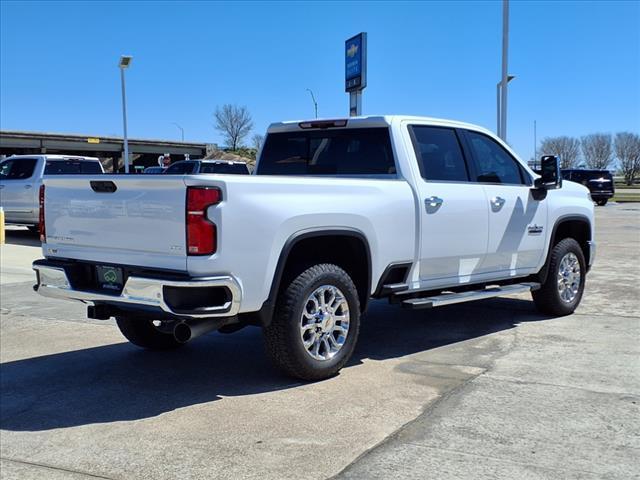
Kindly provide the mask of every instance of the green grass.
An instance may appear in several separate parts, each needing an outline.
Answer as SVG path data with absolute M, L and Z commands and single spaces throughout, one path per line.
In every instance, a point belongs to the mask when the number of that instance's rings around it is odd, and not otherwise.
M 622 192 L 616 191 L 614 196 L 612 200 L 618 202 L 640 202 L 640 189 L 633 189 L 638 191 L 628 192 Z

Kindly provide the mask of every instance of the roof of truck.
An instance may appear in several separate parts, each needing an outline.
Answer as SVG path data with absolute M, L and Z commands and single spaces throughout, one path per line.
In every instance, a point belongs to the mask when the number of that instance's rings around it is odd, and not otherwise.
M 44 158 L 47 160 L 79 160 L 83 161 L 86 160 L 95 161 L 99 161 L 98 157 L 94 157 L 71 155 L 49 154 L 33 154 L 29 155 L 28 154 L 24 155 L 13 155 L 5 159 L 25 159 L 37 157 Z
M 464 128 L 492 133 L 484 127 L 468 123 L 453 120 L 421 116 L 403 115 L 369 115 L 365 116 L 319 119 L 312 119 L 288 121 L 272 123 L 268 129 L 269 133 L 275 132 L 294 131 L 304 130 L 300 125 L 303 124 L 311 124 L 319 122 L 346 121 L 346 126 L 353 128 L 359 128 L 389 126 L 395 121 L 417 121 L 439 126 L 447 126 L 457 128 Z

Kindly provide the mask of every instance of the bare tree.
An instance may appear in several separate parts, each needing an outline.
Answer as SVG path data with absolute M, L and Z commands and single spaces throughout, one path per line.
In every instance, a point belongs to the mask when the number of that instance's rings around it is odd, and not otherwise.
M 241 146 L 243 141 L 250 132 L 253 127 L 252 118 L 246 106 L 241 106 L 229 104 L 225 104 L 217 107 L 214 114 L 216 122 L 215 128 L 223 134 L 226 144 L 231 150 L 235 151 Z
M 580 142 L 577 138 L 565 136 L 561 136 L 557 137 L 547 137 L 542 140 L 539 152 L 543 155 L 556 155 L 560 157 L 561 164 L 561 168 L 566 169 L 575 167 L 577 163 L 580 151 Z
M 581 137 L 581 141 L 582 153 L 584 157 L 587 167 L 600 170 L 607 169 L 613 158 L 612 137 L 610 134 L 595 133 Z
M 616 134 L 614 146 L 616 156 L 620 162 L 621 170 L 624 176 L 627 185 L 632 185 L 636 176 L 640 176 L 640 135 L 628 132 L 621 132 Z
M 253 148 L 255 148 L 256 152 L 261 148 L 264 141 L 264 136 L 260 134 L 254 134 L 252 138 Z

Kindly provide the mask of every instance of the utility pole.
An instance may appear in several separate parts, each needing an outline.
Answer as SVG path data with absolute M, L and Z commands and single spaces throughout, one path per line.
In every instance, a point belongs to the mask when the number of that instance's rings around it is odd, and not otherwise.
M 502 50 L 502 66 L 501 85 L 500 108 L 501 113 L 500 130 L 499 134 L 503 141 L 507 142 L 507 102 L 508 68 L 508 46 L 509 24 L 509 0 L 503 0 L 503 7 L 502 11 L 503 15 Z
M 181 132 L 181 137 L 183 143 L 184 141 L 184 130 L 180 125 L 175 122 L 172 122 L 172 124 L 176 126 Z
M 315 118 L 318 118 L 318 105 L 316 101 L 315 97 L 312 90 L 308 88 L 306 89 L 310 94 L 314 105 L 315 113 Z
M 496 92 L 497 106 L 496 104 L 497 110 L 497 127 L 496 132 L 499 138 L 504 139 L 502 135 L 502 120 L 501 97 L 501 93 L 502 91 L 501 86 L 502 82 L 501 81 L 496 84 L 496 88 L 497 86 Z M 515 78 L 515 75 L 507 75 L 507 83 L 508 83 Z
M 121 73 L 122 107 L 123 115 L 123 132 L 124 156 L 125 173 L 129 174 L 129 153 L 127 131 L 126 97 L 125 80 L 125 74 L 124 72 L 130 65 L 132 58 L 131 56 L 122 55 L 119 64 L 119 66 Z M 117 158 L 114 161 L 114 174 L 117 170 Z
M 535 167 L 537 160 L 537 129 L 536 120 L 534 120 L 534 165 Z

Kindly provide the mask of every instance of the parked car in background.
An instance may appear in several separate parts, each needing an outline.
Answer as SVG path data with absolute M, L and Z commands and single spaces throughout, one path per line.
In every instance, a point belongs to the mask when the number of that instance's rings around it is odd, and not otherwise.
M 172 164 L 166 169 L 165 174 L 202 174 L 209 173 L 232 174 L 239 174 L 246 175 L 250 174 L 249 168 L 245 162 L 222 160 L 186 160 L 176 162 Z
M 56 175 L 85 174 L 103 174 L 104 170 L 98 158 L 58 155 L 22 155 L 20 156 L 12 156 L 0 162 L 0 205 L 4 210 L 6 223 L 26 225 L 31 231 L 37 231 L 39 220 L 39 203 L 38 192 L 44 177 Z
M 148 167 L 144 169 L 144 174 L 163 174 L 166 169 L 166 167 L 156 166 L 151 166 L 153 167 Z
M 605 206 L 609 199 L 613 197 L 615 192 L 612 174 L 607 170 L 570 169 L 566 169 L 561 171 L 563 179 L 579 183 L 587 187 L 590 191 L 591 197 L 596 204 L 600 206 Z

